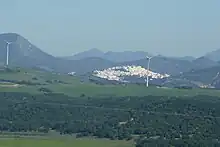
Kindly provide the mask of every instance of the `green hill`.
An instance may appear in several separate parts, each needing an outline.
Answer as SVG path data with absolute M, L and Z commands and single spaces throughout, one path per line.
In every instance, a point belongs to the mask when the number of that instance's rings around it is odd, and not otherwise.
M 18 34 L 14 33 L 6 33 L 4 34 L 0 34 L 0 65 L 5 65 L 6 59 L 6 47 L 7 45 L 5 41 L 12 42 L 9 46 L 9 65 L 12 66 L 16 66 L 28 68 L 38 67 L 36 68 L 46 69 L 50 71 L 54 71 L 62 73 L 75 72 L 83 73 L 86 72 L 90 72 L 96 69 L 98 70 L 101 69 L 107 68 L 113 65 L 114 64 L 110 61 L 100 58 L 92 58 L 94 57 L 78 60 L 68 60 L 56 57 L 53 56 L 43 51 L 25 38 Z
M 148 88 L 143 85 L 132 84 L 122 85 L 112 85 L 114 84 L 99 85 L 89 81 L 82 81 L 79 77 L 75 76 L 71 76 L 66 74 L 60 74 L 31 69 L 14 68 L 10 69 L 6 68 L 2 68 L 0 71 L 0 91 L 4 92 L 8 91 L 9 92 L 24 92 L 40 94 L 51 92 L 56 93 L 63 93 L 63 94 L 75 97 L 82 96 L 98 96 L 102 97 L 107 96 L 138 96 L 155 95 L 164 96 L 168 95 L 172 96 L 185 95 L 185 96 L 190 95 L 207 94 L 220 96 L 220 91 L 216 90 L 202 89 L 192 89 L 194 90 L 186 89 L 181 89 L 161 88 L 153 86 Z
M 198 70 L 192 70 L 189 72 L 184 73 L 179 76 L 178 78 L 185 79 L 192 81 L 198 82 L 203 84 L 206 85 L 210 85 L 216 87 L 214 88 L 219 88 L 219 81 L 220 79 L 219 74 L 220 70 L 220 66 L 216 66 L 212 67 Z

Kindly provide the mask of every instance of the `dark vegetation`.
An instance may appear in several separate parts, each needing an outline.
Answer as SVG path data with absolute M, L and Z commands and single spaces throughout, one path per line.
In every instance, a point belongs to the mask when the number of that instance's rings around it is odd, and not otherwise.
M 137 142 L 136 147 L 159 146 L 176 146 L 180 147 L 187 146 L 210 146 L 219 145 L 220 133 L 220 98 L 202 95 L 201 96 L 187 97 L 164 97 L 158 96 L 136 97 L 110 97 L 106 98 L 96 97 L 88 97 L 84 95 L 79 98 L 73 98 L 61 94 L 47 93 L 43 95 L 31 95 L 24 93 L 10 93 L 2 92 L 0 95 L 0 130 L 7 132 L 37 132 L 46 133 L 52 130 L 60 133 L 61 134 L 77 134 L 77 137 L 88 136 L 95 136 L 99 138 L 122 139 L 128 140 L 133 139 Z

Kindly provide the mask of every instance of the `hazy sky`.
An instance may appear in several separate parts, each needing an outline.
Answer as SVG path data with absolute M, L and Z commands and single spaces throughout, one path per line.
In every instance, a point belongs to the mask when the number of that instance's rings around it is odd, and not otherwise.
M 210 51 L 220 48 L 220 0 L 0 0 L 0 33 L 7 32 L 15 32 L 20 34 L 45 51 L 57 56 L 68 55 L 93 48 L 97 48 L 104 51 L 142 50 L 154 53 L 159 53 L 165 55 L 175 56 L 188 55 L 198 56 Z

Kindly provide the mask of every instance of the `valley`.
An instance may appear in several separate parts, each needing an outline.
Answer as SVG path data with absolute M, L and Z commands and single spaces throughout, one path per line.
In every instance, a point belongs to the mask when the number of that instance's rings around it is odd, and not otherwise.
M 220 15 L 219 10 L 220 0 L 203 1 L 187 0 L 180 1 L 176 0 L 167 1 L 163 0 L 152 1 L 144 0 L 137 1 L 131 0 L 111 0 L 107 1 L 99 0 L 67 0 L 63 1 L 41 0 L 34 1 L 22 0 L 2 0 L 0 4 L 0 134 L 0 147 L 220 147 L 220 28 Z
M 219 63 L 204 56 L 196 59 L 188 58 L 179 58 L 160 56 L 156 56 L 152 59 L 149 72 L 147 69 L 147 61 L 144 57 L 150 53 L 136 52 L 127 52 L 123 55 L 130 56 L 135 53 L 134 60 L 126 60 L 122 59 L 123 53 L 102 53 L 96 49 L 91 50 L 87 53 L 83 52 L 73 58 L 69 57 L 55 57 L 45 53 L 18 34 L 4 34 L 0 36 L 0 49 L 4 53 L 5 45 L 2 40 L 7 39 L 16 43 L 11 46 L 10 62 L 8 66 L 2 65 L 0 68 L 0 126 L 1 136 L 0 147 L 3 146 L 11 147 L 16 145 L 27 146 L 33 145 L 40 146 L 74 146 L 85 147 L 91 146 L 128 147 L 133 147 L 158 146 L 162 144 L 166 146 L 177 146 L 183 143 L 189 146 L 211 146 L 220 144 L 219 132 L 220 128 L 220 111 L 219 107 L 220 102 L 219 73 Z M 146 77 L 149 76 L 149 87 L 146 87 Z M 5 60 L 1 53 L 0 60 L 3 64 Z M 113 61 L 115 55 L 117 55 L 117 60 Z

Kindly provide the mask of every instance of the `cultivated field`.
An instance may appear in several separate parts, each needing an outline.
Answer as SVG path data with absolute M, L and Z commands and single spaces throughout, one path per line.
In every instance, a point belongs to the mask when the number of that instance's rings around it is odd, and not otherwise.
M 121 141 L 112 141 L 104 139 L 84 139 L 86 138 L 80 139 L 37 139 L 19 138 L 10 138 L 6 139 L 2 138 L 1 140 L 0 138 L 0 147 L 134 147 L 134 143 L 133 142 Z

